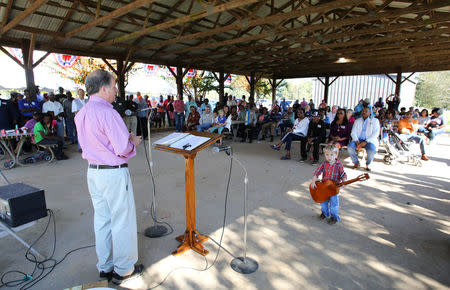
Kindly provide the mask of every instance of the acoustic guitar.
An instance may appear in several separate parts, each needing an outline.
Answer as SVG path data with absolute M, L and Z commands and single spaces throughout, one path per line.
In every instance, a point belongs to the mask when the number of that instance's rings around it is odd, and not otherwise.
M 310 193 L 313 200 L 318 203 L 321 203 L 327 200 L 331 197 L 339 193 L 339 187 L 350 184 L 357 181 L 361 181 L 369 179 L 369 174 L 365 173 L 355 178 L 338 184 L 334 181 L 330 180 L 322 181 L 315 181 L 316 188 L 309 187 Z

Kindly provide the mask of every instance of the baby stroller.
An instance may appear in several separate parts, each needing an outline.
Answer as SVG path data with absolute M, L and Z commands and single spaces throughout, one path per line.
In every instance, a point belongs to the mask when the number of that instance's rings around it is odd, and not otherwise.
M 403 139 L 398 133 L 393 130 L 388 126 L 384 126 L 381 133 L 382 139 L 381 140 L 382 145 L 385 149 L 385 155 L 383 159 L 384 163 L 388 165 L 394 164 L 398 161 L 404 162 L 412 164 L 416 166 L 422 166 L 421 158 L 421 154 L 416 154 L 413 152 L 420 152 L 413 142 L 409 142 Z

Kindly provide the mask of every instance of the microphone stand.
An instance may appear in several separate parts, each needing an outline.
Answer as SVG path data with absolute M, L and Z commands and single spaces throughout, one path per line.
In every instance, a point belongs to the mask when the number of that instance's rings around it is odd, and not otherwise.
M 153 226 L 148 227 L 145 231 L 144 235 L 150 238 L 158 238 L 164 236 L 168 232 L 168 228 L 163 225 L 158 225 L 156 218 L 156 207 L 155 186 L 153 172 L 153 165 L 151 149 L 150 126 L 150 124 L 152 113 L 150 113 L 147 122 L 148 144 L 149 167 L 150 174 L 152 179 L 153 186 L 152 187 L 152 198 L 151 209 L 150 209 L 153 222 Z
M 251 258 L 247 257 L 247 231 L 248 199 L 248 173 L 245 167 L 240 160 L 233 155 L 233 151 L 231 149 L 231 153 L 230 158 L 232 158 L 241 166 L 245 173 L 244 182 L 245 186 L 244 187 L 244 252 L 242 257 L 237 257 L 232 260 L 230 264 L 231 268 L 235 271 L 242 274 L 250 274 L 254 272 L 258 269 L 258 265 L 257 261 Z

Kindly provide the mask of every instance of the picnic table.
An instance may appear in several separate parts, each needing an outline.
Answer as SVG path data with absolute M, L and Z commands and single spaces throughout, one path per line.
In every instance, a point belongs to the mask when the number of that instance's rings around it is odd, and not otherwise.
M 11 159 L 7 161 L 5 168 L 12 168 L 17 165 L 23 166 L 24 164 L 20 163 L 19 157 L 21 153 L 23 144 L 27 138 L 34 136 L 34 133 L 27 132 L 27 133 L 6 132 L 6 134 L 0 134 L 0 146 L 4 153 L 5 158 L 8 153 Z M 15 151 L 12 147 L 12 140 L 18 140 L 18 142 Z

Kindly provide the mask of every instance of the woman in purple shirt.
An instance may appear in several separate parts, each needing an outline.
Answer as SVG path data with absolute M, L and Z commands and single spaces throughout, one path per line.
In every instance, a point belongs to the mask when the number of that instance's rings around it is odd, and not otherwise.
M 345 109 L 339 108 L 333 121 L 330 126 L 329 143 L 335 144 L 339 149 L 343 147 L 348 145 L 350 138 L 352 128 L 352 124 L 348 121 Z

